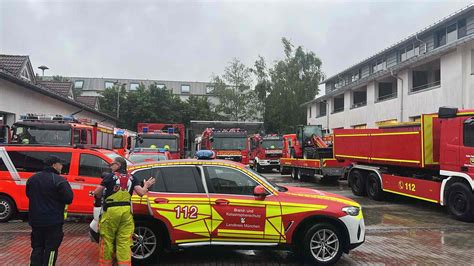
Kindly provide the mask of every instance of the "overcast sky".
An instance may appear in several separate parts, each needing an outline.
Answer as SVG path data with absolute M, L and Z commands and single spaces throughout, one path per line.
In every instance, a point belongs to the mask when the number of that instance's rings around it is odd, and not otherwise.
M 49 66 L 48 75 L 175 80 L 196 81 L 209 81 L 212 73 L 220 74 L 231 58 L 236 57 L 251 67 L 258 55 L 262 55 L 269 64 L 283 56 L 281 37 L 287 37 L 296 45 L 301 45 L 314 52 L 322 59 L 324 71 L 328 76 L 334 74 L 387 47 L 452 13 L 468 5 L 470 1 L 372 1 L 368 2 L 354 1 L 216 1 L 84 1 L 48 1 L 0 0 L 0 53 L 9 54 L 29 55 L 34 68 L 43 65 Z

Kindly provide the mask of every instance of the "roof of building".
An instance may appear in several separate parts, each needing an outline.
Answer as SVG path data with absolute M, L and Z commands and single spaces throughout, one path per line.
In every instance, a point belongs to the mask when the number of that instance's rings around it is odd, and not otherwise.
M 50 97 L 56 99 L 60 101 L 77 107 L 81 109 L 95 114 L 104 117 L 113 122 L 117 122 L 117 118 L 116 118 L 105 113 L 99 111 L 83 103 L 75 101 L 56 92 L 51 89 L 44 87 L 27 80 L 22 79 L 12 73 L 9 72 L 0 67 L 0 78 L 4 79 L 16 84 Z
M 29 59 L 29 57 L 28 56 L 18 55 L 10 55 L 0 54 L 0 68 L 8 72 L 13 75 L 18 76 L 26 63 Z
M 50 81 L 38 80 L 37 82 L 38 84 L 47 88 L 65 97 L 67 97 L 71 96 L 71 90 L 73 85 L 72 82 L 64 81 Z
M 90 107 L 95 109 L 97 105 L 98 97 L 96 96 L 76 96 L 75 98 L 77 102 L 83 103 L 84 104 Z
M 411 39 L 428 32 L 434 29 L 444 23 L 455 17 L 465 14 L 470 11 L 474 9 L 474 4 L 471 4 L 466 7 L 453 13 L 453 14 L 447 16 L 430 25 L 415 33 L 388 47 L 369 57 L 347 68 L 342 71 L 324 79 L 320 84 L 323 84 L 333 79 L 338 77 L 342 74 L 357 67 L 367 63 L 372 60 L 381 55 L 395 48 L 399 45 Z

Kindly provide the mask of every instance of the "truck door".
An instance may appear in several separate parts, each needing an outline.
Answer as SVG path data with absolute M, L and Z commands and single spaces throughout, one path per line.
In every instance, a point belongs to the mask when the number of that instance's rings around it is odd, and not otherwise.
M 461 164 L 460 168 L 461 172 L 466 173 L 472 178 L 474 178 L 474 117 L 470 117 L 465 120 L 462 126 L 463 130 L 462 131 L 462 141 L 463 145 L 460 149 L 460 164 Z
M 154 218 L 164 222 L 168 229 L 171 239 L 171 243 L 176 245 L 191 243 L 195 244 L 200 242 L 208 244 L 210 240 L 211 216 L 211 210 L 209 202 L 209 198 L 204 188 L 203 181 L 200 168 L 196 166 L 179 165 L 169 167 L 165 166 L 156 168 L 157 170 L 153 174 L 156 179 L 156 183 L 150 189 L 148 195 L 148 200 L 152 214 Z
M 281 212 L 280 204 L 276 196 L 269 193 L 267 197 L 263 199 L 257 199 L 253 193 L 255 187 L 260 184 L 254 178 L 240 170 L 231 167 L 221 166 L 205 166 L 206 177 L 206 181 L 209 192 L 212 211 L 211 243 L 217 244 L 224 242 L 231 242 L 260 243 L 275 244 L 280 242 L 283 235 L 282 231 Z

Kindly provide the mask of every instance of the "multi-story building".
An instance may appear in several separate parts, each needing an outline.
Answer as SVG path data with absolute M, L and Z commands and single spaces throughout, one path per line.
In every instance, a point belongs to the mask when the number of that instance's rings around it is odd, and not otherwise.
M 436 112 L 440 106 L 454 106 L 460 108 L 474 108 L 474 6 L 471 5 L 439 21 L 337 74 L 327 78 L 322 82 L 326 88 L 326 94 L 304 104 L 307 108 L 307 118 L 308 124 L 319 124 L 326 128 L 354 128 L 375 127 L 384 123 L 416 121 L 420 118 L 420 114 Z
M 172 81 L 156 80 L 131 79 L 113 78 L 98 78 L 76 77 L 64 77 L 73 83 L 75 89 L 79 89 L 82 91 L 81 96 L 99 96 L 101 91 L 103 91 L 107 88 L 111 88 L 116 84 L 124 85 L 127 90 L 130 91 L 136 90 L 142 83 L 146 88 L 152 84 L 156 84 L 157 87 L 161 88 L 165 87 L 170 90 L 176 95 L 179 95 L 182 100 L 186 100 L 190 95 L 203 96 L 209 97 L 210 101 L 215 103 L 217 98 L 213 96 L 213 88 L 211 84 L 207 82 Z

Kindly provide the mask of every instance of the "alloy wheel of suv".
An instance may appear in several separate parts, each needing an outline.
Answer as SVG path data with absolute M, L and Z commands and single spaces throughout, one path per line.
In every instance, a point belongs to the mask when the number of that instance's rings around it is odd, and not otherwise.
M 307 232 L 304 239 L 305 252 L 306 258 L 315 264 L 320 265 L 324 265 L 326 264 L 331 265 L 338 261 L 342 254 L 342 244 L 340 234 L 336 228 L 330 224 L 324 223 L 320 223 L 312 226 Z
M 141 225 L 137 225 L 135 228 L 135 232 L 133 240 L 132 251 L 132 256 L 134 259 L 142 261 L 151 258 L 159 247 L 158 246 L 158 240 L 157 235 L 154 230 L 147 226 Z

